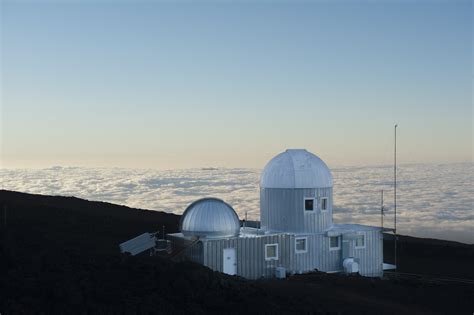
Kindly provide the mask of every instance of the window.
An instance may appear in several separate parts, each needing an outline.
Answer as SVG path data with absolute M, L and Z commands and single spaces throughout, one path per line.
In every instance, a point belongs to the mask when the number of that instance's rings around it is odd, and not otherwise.
M 334 236 L 336 237 L 330 237 L 329 240 L 329 249 L 332 250 L 336 250 L 340 249 L 340 237 L 338 236 Z
M 320 201 L 321 205 L 320 207 L 322 211 L 327 210 L 328 208 L 328 198 L 326 197 L 323 198 L 322 197 Z
M 314 198 L 305 198 L 304 201 L 304 210 L 307 211 L 314 211 Z
M 266 244 L 265 247 L 265 260 L 278 260 L 278 244 Z
M 365 248 L 365 237 L 364 235 L 360 235 L 356 237 L 355 242 L 355 248 Z
M 307 237 L 301 237 L 299 238 L 295 238 L 295 252 L 298 253 L 306 253 L 307 251 Z

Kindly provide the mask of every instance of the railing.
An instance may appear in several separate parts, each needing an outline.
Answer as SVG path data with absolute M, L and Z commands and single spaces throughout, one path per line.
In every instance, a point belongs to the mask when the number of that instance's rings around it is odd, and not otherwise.
M 170 259 L 172 259 L 176 258 L 183 253 L 188 249 L 189 249 L 195 245 L 200 241 L 199 237 L 197 237 L 189 244 L 188 244 L 182 248 L 181 248 L 175 252 L 171 253 L 169 256 Z

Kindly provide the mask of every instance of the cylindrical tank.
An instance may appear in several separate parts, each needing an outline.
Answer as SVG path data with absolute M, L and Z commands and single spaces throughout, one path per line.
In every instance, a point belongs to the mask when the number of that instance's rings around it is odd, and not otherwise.
M 332 214 L 333 196 L 332 192 L 333 182 L 331 172 L 325 163 L 317 156 L 303 149 L 287 150 L 273 158 L 265 167 L 262 173 L 260 181 L 260 205 L 261 227 L 270 231 L 277 231 L 303 233 L 320 233 L 332 226 Z

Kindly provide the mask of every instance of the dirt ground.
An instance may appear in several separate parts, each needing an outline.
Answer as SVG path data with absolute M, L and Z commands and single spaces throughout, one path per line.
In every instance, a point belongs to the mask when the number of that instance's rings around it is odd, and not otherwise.
M 178 229 L 179 216 L 160 212 L 133 209 L 106 203 L 92 202 L 71 197 L 40 196 L 0 190 L 1 217 L 0 270 L 0 314 L 144 314 L 185 313 L 192 314 L 215 313 L 250 313 L 273 314 L 283 313 L 306 314 L 419 314 L 472 314 L 474 310 L 474 284 L 438 281 L 429 276 L 424 279 L 375 279 L 334 274 L 314 273 L 289 277 L 283 280 L 269 279 L 251 281 L 218 273 L 191 262 L 176 263 L 164 258 L 141 255 L 132 257 L 119 254 L 118 244 L 146 231 L 161 230 L 163 225 L 169 233 Z M 399 237 L 399 272 L 434 275 L 438 277 L 453 277 L 474 280 L 474 246 L 447 241 Z M 386 261 L 391 261 L 393 243 L 385 241 Z

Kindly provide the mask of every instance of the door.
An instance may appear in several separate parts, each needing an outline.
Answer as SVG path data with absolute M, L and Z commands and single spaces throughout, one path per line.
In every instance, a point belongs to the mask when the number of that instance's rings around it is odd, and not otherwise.
M 343 240 L 342 243 L 342 260 L 347 259 L 345 258 L 351 257 L 350 248 L 350 241 L 348 240 Z
M 237 271 L 236 255 L 236 251 L 235 248 L 225 248 L 223 251 L 223 272 L 230 275 L 236 275 Z

